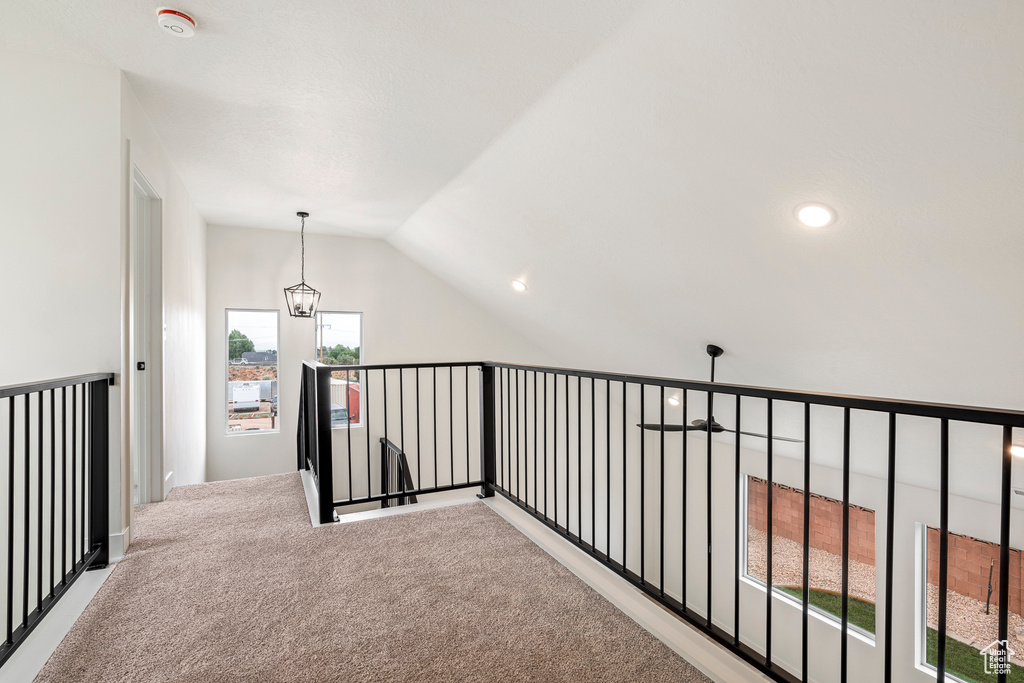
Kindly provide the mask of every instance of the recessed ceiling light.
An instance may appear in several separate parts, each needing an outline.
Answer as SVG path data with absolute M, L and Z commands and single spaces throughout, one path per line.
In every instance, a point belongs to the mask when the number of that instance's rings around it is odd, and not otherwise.
M 1024 457 L 1024 445 L 1019 444 L 1015 444 L 1011 446 L 1011 454 L 1018 457 Z
M 836 218 L 835 211 L 826 205 L 818 203 L 805 203 L 797 207 L 795 212 L 797 218 L 804 226 L 817 228 L 828 226 L 834 222 Z
M 680 403 L 679 399 L 675 397 L 669 397 L 667 400 L 668 403 L 673 406 L 678 406 Z
M 512 288 L 519 292 L 525 292 L 527 289 L 527 285 L 520 280 L 513 280 L 511 283 Z

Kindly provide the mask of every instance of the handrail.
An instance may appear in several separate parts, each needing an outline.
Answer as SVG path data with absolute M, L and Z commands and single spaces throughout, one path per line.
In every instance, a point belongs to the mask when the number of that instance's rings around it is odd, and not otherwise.
M 303 363 L 309 367 L 320 368 L 330 368 L 337 371 L 378 370 L 392 370 L 415 369 L 471 367 L 479 367 L 489 364 L 483 361 L 458 361 L 391 364 L 338 365 L 323 364 L 316 361 L 304 360 Z
M 309 361 L 302 361 L 311 367 L 329 367 L 337 371 L 382 370 L 463 367 L 488 367 L 518 370 L 633 384 L 639 384 L 747 397 L 778 400 L 888 413 L 893 412 L 906 415 L 1024 428 L 1024 410 L 916 401 L 883 397 L 808 391 L 653 376 L 490 361 L 467 361 L 390 364 L 344 365 L 333 366 Z
M 785 389 L 638 375 L 484 361 L 483 366 L 602 380 L 689 390 L 747 397 L 778 400 L 889 413 L 893 412 L 905 415 L 945 419 L 983 424 L 1003 425 L 1024 428 L 1024 411 L 1010 409 L 982 407 L 830 393 L 801 391 Z
M 107 380 L 110 386 L 114 385 L 115 373 L 94 373 L 36 382 L 0 387 L 0 399 L 59 388 L 103 380 Z

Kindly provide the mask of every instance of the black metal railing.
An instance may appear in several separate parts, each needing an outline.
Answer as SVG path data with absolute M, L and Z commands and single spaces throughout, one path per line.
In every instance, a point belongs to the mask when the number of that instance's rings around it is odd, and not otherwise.
M 361 504 L 387 505 L 392 500 L 481 486 L 481 363 L 470 362 L 425 364 L 330 366 L 307 361 L 303 364 L 298 427 L 298 468 L 310 470 L 317 487 L 320 523 L 333 521 L 337 507 Z M 402 479 L 395 481 L 398 489 L 388 488 L 386 448 L 379 458 L 372 445 L 377 441 L 391 443 L 404 457 Z
M 381 490 L 388 494 L 404 493 L 414 490 L 415 486 L 409 466 L 406 454 L 396 445 L 384 437 L 380 438 L 381 446 Z M 382 508 L 407 505 L 418 502 L 416 495 L 412 494 L 393 499 L 389 498 L 382 501 Z
M 103 373 L 0 388 L 0 434 L 6 444 L 7 466 L 0 475 L 0 491 L 5 497 L 0 512 L 0 529 L 5 538 L 2 566 L 6 589 L 0 597 L 4 624 L 4 639 L 0 646 L 0 666 L 5 662 L 84 571 L 104 567 L 108 560 L 108 465 L 109 455 L 108 388 L 114 374 Z
M 818 680 L 865 680 L 889 682 L 906 678 L 892 673 L 915 668 L 915 635 L 902 619 L 899 633 L 894 632 L 894 576 L 914 573 L 914 554 L 901 545 L 902 560 L 895 559 L 895 530 L 911 537 L 916 511 L 897 516 L 897 466 L 903 453 L 914 451 L 914 463 L 933 456 L 936 471 L 939 538 L 936 677 L 945 680 L 948 584 L 951 425 L 995 430 L 980 440 L 959 440 L 972 467 L 989 467 L 999 489 L 991 504 L 999 510 L 998 641 L 1008 639 L 1012 449 L 1013 429 L 1024 428 L 1024 412 L 797 391 L 664 378 L 498 363 L 458 363 L 435 365 L 360 366 L 339 372 L 360 373 L 364 406 L 357 426 L 398 437 L 396 449 L 408 455 L 407 490 L 393 492 L 382 478 L 377 490 L 350 469 L 363 455 L 354 445 L 353 428 L 336 436 L 341 488 L 319 491 L 327 506 L 376 501 L 479 485 L 485 497 L 500 495 L 527 512 L 676 615 L 777 682 L 811 681 L 811 491 L 827 484 L 841 503 L 840 600 L 836 627 L 815 625 L 814 657 Z M 884 515 L 876 557 L 884 557 L 879 625 L 873 645 L 858 641 L 850 624 L 850 509 L 864 493 L 851 490 L 855 448 L 860 459 L 880 462 L 878 512 Z M 786 597 L 775 585 L 773 490 L 782 483 L 797 491 L 802 482 L 802 526 L 799 598 Z M 747 553 L 745 477 L 753 472 L 766 484 L 765 578 L 753 581 L 743 563 Z M 304 372 L 318 384 L 338 369 L 308 364 Z M 423 388 L 430 433 L 420 435 Z M 444 377 L 455 368 L 466 371 L 462 383 Z M 688 427 L 700 443 L 671 435 Z M 918 438 L 924 431 L 935 431 L 934 447 Z M 320 468 L 324 466 L 325 439 L 318 440 Z M 821 480 L 812 488 L 812 461 Z M 464 429 L 465 449 L 453 447 Z M 332 500 L 334 489 L 346 492 L 341 500 Z M 666 398 L 675 398 L 678 404 L 667 410 Z M 377 397 L 371 409 L 367 388 Z M 464 383 L 464 398 L 453 388 Z M 367 441 L 366 475 L 371 466 Z

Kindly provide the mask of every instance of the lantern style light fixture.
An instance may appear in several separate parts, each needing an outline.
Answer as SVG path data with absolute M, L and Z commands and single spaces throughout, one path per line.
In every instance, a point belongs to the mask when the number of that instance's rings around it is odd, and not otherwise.
M 289 314 L 293 317 L 310 318 L 315 315 L 320 298 L 321 293 L 305 283 L 304 278 L 304 223 L 309 214 L 301 211 L 296 213 L 301 219 L 301 227 L 300 231 L 302 244 L 301 259 L 301 280 L 299 284 L 283 289 L 286 300 Z

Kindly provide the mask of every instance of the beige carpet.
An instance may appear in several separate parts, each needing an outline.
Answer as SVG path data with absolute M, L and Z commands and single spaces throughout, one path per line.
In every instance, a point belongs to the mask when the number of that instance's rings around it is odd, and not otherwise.
M 362 522 L 311 528 L 298 473 L 173 489 L 167 501 L 139 509 L 136 541 L 36 679 L 41 682 L 122 681 L 597 681 L 707 681 L 704 676 L 629 619 L 481 502 Z

